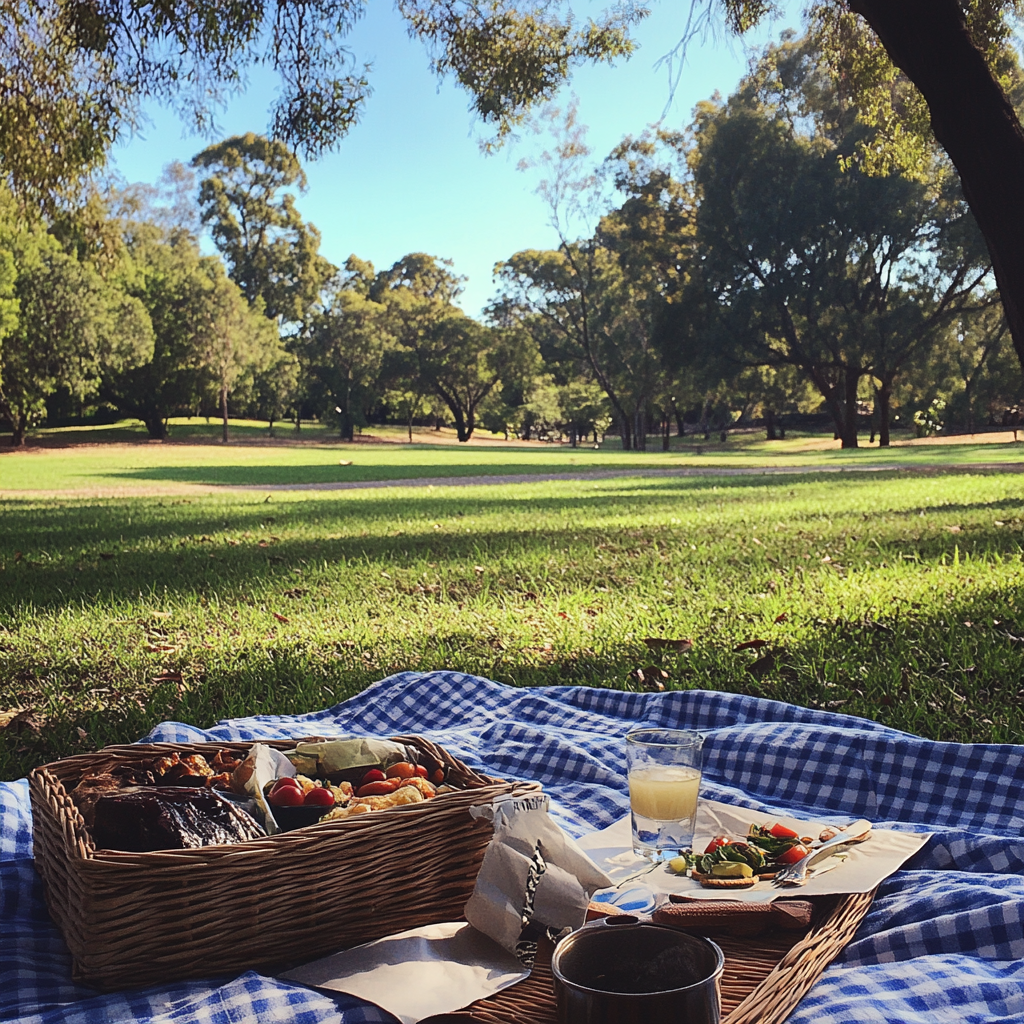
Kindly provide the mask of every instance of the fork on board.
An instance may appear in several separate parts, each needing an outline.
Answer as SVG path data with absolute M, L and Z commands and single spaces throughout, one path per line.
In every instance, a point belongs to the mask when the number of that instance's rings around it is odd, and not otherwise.
M 849 826 L 835 837 L 809 853 L 799 861 L 780 870 L 772 881 L 775 886 L 797 886 L 805 884 L 808 879 L 808 870 L 817 863 L 830 857 L 842 847 L 863 841 L 869 837 L 872 826 L 867 820 L 861 819 Z

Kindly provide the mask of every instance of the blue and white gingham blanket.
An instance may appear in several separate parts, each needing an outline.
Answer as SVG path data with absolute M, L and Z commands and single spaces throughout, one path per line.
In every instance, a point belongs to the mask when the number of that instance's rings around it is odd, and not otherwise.
M 572 687 L 516 689 L 454 672 L 396 674 L 332 709 L 295 717 L 263 716 L 222 722 L 208 730 L 166 722 L 145 739 L 164 741 L 242 740 L 310 735 L 421 733 L 439 742 L 471 765 L 493 775 L 541 781 L 553 800 L 554 814 L 574 835 L 610 824 L 627 812 L 622 736 L 635 722 L 699 729 L 706 734 L 703 795 L 766 811 L 801 810 L 841 822 L 863 816 L 886 828 L 933 831 L 936 835 L 908 865 L 885 883 L 856 937 L 789 1018 L 792 1024 L 844 1024 L 1024 1021 L 1024 746 L 960 745 L 928 741 L 863 720 L 737 695 L 699 691 L 645 694 Z M 0 1021 L 53 1024 L 131 1021 L 153 1024 L 236 1024 L 278 1021 L 340 1024 L 392 1021 L 377 1008 L 343 997 L 335 998 L 253 973 L 103 996 L 71 983 L 68 953 L 48 916 L 31 859 L 31 822 L 27 782 L 0 783 Z

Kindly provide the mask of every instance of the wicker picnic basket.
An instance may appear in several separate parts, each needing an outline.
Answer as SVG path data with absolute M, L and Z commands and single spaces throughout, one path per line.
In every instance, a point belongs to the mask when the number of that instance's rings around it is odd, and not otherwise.
M 538 790 L 537 783 L 515 783 L 480 775 L 425 738 L 401 735 L 397 741 L 416 747 L 448 768 L 448 779 L 466 790 L 382 812 L 328 822 L 249 842 L 177 851 L 138 853 L 97 850 L 69 793 L 85 773 L 173 752 L 211 754 L 225 748 L 245 754 L 250 743 L 125 745 L 64 759 L 30 773 L 35 865 L 44 882 L 50 914 L 61 930 L 72 955 L 74 980 L 105 990 L 253 969 L 275 970 L 408 928 L 460 918 L 492 834 L 492 825 L 467 813 L 471 806 L 488 803 L 497 795 Z M 262 741 L 279 749 L 291 749 L 297 740 Z

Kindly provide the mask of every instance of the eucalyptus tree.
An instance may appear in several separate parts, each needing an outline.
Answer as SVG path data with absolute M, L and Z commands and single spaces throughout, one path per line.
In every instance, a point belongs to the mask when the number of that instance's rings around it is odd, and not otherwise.
M 817 67 L 815 41 L 790 39 L 770 51 L 728 103 L 700 106 L 691 161 L 698 204 L 696 222 L 699 277 L 710 294 L 716 345 L 731 350 L 738 363 L 799 367 L 820 393 L 845 448 L 857 446 L 857 413 L 862 383 L 867 376 L 878 380 L 883 440 L 888 441 L 888 399 L 894 379 L 917 348 L 930 342 L 950 319 L 982 306 L 990 266 L 962 197 L 940 165 L 927 183 L 896 172 L 868 176 L 856 164 L 857 146 L 873 130 L 859 122 Z
M 284 143 L 247 132 L 206 148 L 191 161 L 201 176 L 198 199 L 204 223 L 227 264 L 230 276 L 239 286 L 250 305 L 260 301 L 265 315 L 281 324 L 300 323 L 318 299 L 322 288 L 337 270 L 319 253 L 320 235 L 314 225 L 305 222 L 296 207 L 293 189 L 306 190 L 306 177 L 296 156 Z
M 342 439 L 353 440 L 356 420 L 361 409 L 369 404 L 368 397 L 379 397 L 381 371 L 385 354 L 393 344 L 389 311 L 385 304 L 371 297 L 370 289 L 373 279 L 373 266 L 350 256 L 345 269 L 324 292 L 319 309 L 309 317 L 299 343 L 300 356 L 309 376 L 307 390 L 316 397 L 325 416 L 338 419 Z

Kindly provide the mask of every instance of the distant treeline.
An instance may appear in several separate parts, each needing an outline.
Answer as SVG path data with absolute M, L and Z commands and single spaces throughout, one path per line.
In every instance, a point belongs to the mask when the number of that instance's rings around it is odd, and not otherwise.
M 97 184 L 81 206 L 44 219 L 0 194 L 0 411 L 19 445 L 33 424 L 115 413 L 143 420 L 152 438 L 163 438 L 172 415 L 220 415 L 227 440 L 229 415 L 275 421 L 318 418 L 347 438 L 368 422 L 450 422 L 464 441 L 479 427 L 513 436 L 586 438 L 613 431 L 627 448 L 644 450 L 652 434 L 726 430 L 735 423 L 762 422 L 770 439 L 794 416 L 825 415 L 845 447 L 867 428 L 886 445 L 894 416 L 921 432 L 1018 422 L 1022 372 L 1009 340 L 986 248 L 947 161 L 937 151 L 909 172 L 895 163 L 865 166 L 875 131 L 836 89 L 811 41 L 790 37 L 767 49 L 730 99 L 703 102 L 686 131 L 652 130 L 624 141 L 595 169 L 574 109 L 548 111 L 554 141 L 538 191 L 561 235 L 558 248 L 517 252 L 495 267 L 496 296 L 479 320 L 457 306 L 463 282 L 447 260 L 414 252 L 383 271 L 352 255 L 340 269 L 322 257 L 319 232 L 295 208 L 306 177 L 286 145 L 250 133 L 210 146 L 186 165 L 170 165 L 159 186 Z M 202 255 L 199 240 L 206 231 L 219 255 Z

